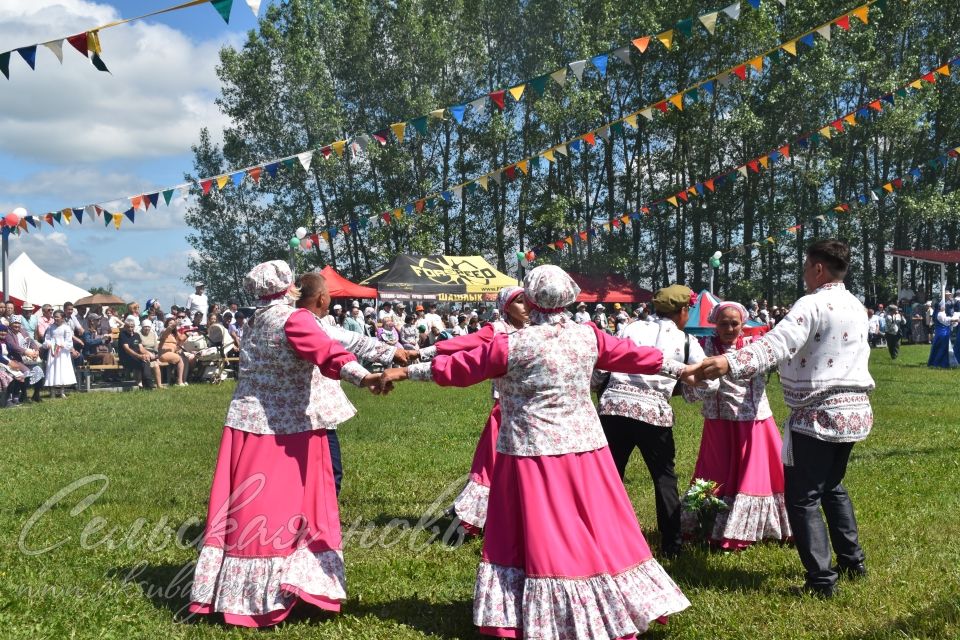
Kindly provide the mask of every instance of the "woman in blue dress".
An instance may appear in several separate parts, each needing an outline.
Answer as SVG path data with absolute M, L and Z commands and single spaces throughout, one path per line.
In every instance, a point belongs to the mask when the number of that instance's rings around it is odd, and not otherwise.
M 951 301 L 941 301 L 937 304 L 937 311 L 934 315 L 934 336 L 928 361 L 928 367 L 949 368 L 957 367 L 958 363 L 951 340 L 951 328 L 959 322 L 953 317 L 954 305 Z

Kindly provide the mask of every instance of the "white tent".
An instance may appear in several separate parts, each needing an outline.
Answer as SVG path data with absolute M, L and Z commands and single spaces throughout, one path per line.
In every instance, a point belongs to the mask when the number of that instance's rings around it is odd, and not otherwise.
M 90 296 L 90 292 L 47 273 L 37 266 L 26 253 L 22 253 L 8 267 L 9 296 L 39 306 L 45 304 L 50 304 L 59 309 L 65 301 L 73 301 L 86 296 Z

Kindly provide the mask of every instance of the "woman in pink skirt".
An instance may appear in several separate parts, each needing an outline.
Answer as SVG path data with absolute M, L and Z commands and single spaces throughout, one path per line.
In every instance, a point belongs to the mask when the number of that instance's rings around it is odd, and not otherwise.
M 781 461 L 781 438 L 766 396 L 764 376 L 756 376 L 749 380 L 741 381 L 723 377 L 716 393 L 705 397 L 702 406 L 704 421 L 702 440 L 693 478 L 715 481 L 718 485 L 717 494 L 730 509 L 718 514 L 709 537 L 711 543 L 728 550 L 739 550 L 764 539 L 784 541 L 792 537 L 784 501 L 784 473 Z M 737 302 L 720 302 L 711 312 L 708 321 L 716 325 L 716 335 L 705 340 L 704 349 L 706 356 L 721 355 L 744 346 L 750 340 L 742 334 L 743 325 L 748 317 L 746 309 Z M 683 522 L 686 533 L 690 533 L 696 528 L 696 514 L 684 512 Z
M 633 638 L 652 622 L 687 608 L 689 601 L 652 556 L 610 454 L 589 390 L 593 368 L 634 373 L 662 373 L 680 378 L 685 372 L 683 364 L 664 360 L 661 352 L 604 334 L 591 325 L 577 325 L 563 310 L 574 301 L 580 289 L 562 269 L 548 264 L 531 270 L 525 279 L 524 297 L 531 325 L 512 334 L 499 334 L 481 347 L 384 373 L 383 383 L 405 379 L 433 381 L 446 386 L 468 386 L 487 379 L 497 379 L 502 413 L 482 556 L 475 587 L 474 622 L 483 634 L 507 638 L 537 638 L 543 640 L 612 639 Z
M 476 448 L 467 484 L 454 501 L 452 511 L 460 520 L 464 530 L 473 535 L 480 535 L 486 522 L 491 480 L 496 456 L 496 444 L 499 433 L 501 414 L 498 390 L 493 380 L 493 406 Z M 523 288 L 518 286 L 507 286 L 498 291 L 497 306 L 501 319 L 490 322 L 477 332 L 438 342 L 433 346 L 420 351 L 421 359 L 428 360 L 437 355 L 447 355 L 475 348 L 493 340 L 496 335 L 513 333 L 523 328 L 527 324 L 528 315 L 523 299 Z
M 204 540 L 195 571 L 190 610 L 200 614 L 221 613 L 228 624 L 252 627 L 269 626 L 281 622 L 299 600 L 324 610 L 337 611 L 346 596 L 339 515 L 326 431 L 356 414 L 346 396 L 318 383 L 321 375 L 371 387 L 379 383 L 379 375 L 372 375 L 321 329 L 311 311 L 292 307 L 299 294 L 288 266 L 283 261 L 272 261 L 256 266 L 244 279 L 244 290 L 262 303 L 246 331 L 240 354 L 240 377 L 227 414 L 211 490 Z

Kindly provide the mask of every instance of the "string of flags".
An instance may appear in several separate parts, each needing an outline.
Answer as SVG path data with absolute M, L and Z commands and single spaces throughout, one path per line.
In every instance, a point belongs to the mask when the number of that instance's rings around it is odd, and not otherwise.
M 787 159 L 799 150 L 808 150 L 825 140 L 830 140 L 857 125 L 863 120 L 876 116 L 889 107 L 926 87 L 935 85 L 938 77 L 952 77 L 953 68 L 960 63 L 960 55 L 890 92 L 864 103 L 842 116 L 816 129 L 802 134 L 791 141 L 739 165 L 727 169 L 707 179 L 696 182 L 672 195 L 641 205 L 637 211 L 626 213 L 613 219 L 567 235 L 525 252 L 524 257 L 530 263 L 546 250 L 557 251 L 572 246 L 579 241 L 585 241 L 590 237 L 595 237 L 601 232 L 610 232 L 626 228 L 643 217 L 662 210 L 668 211 L 705 196 L 728 184 L 732 184 L 742 177 L 759 173 Z
M 233 0 L 190 0 L 176 5 L 131 18 L 121 19 L 98 26 L 72 36 L 66 36 L 43 42 L 16 48 L 0 53 L 0 71 L 9 81 L 10 77 L 10 59 L 15 52 L 32 70 L 36 69 L 38 47 L 47 48 L 62 65 L 64 44 L 65 42 L 82 55 L 88 58 L 96 69 L 103 72 L 110 72 L 101 57 L 102 49 L 99 37 L 100 31 L 124 24 L 154 16 L 184 9 L 203 4 L 210 4 L 228 24 Z M 256 16 L 262 0 L 244 0 Z
M 946 168 L 951 161 L 960 157 L 960 146 L 952 145 L 942 151 L 935 157 L 907 171 L 901 176 L 890 180 L 831 208 L 823 213 L 811 218 L 824 223 L 843 214 L 857 213 L 861 211 L 858 207 L 879 202 L 888 195 L 901 190 L 921 179 L 925 172 L 938 171 Z M 772 233 L 763 240 L 734 246 L 721 254 L 726 255 L 732 253 L 743 254 L 752 248 L 759 248 L 766 244 L 775 244 L 779 239 L 788 238 L 796 234 L 804 225 L 799 223 Z

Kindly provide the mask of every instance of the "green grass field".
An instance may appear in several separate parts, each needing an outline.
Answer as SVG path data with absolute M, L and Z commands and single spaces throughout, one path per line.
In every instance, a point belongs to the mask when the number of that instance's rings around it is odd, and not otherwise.
M 184 622 L 178 613 L 187 602 L 195 552 L 186 542 L 199 536 L 222 423 L 232 386 L 198 386 L 149 393 L 83 394 L 22 409 L 0 411 L 0 638 L 254 638 L 263 632 L 228 628 L 204 620 Z M 872 437 L 855 448 L 847 478 L 871 572 L 867 581 L 844 585 L 838 598 L 827 602 L 794 596 L 789 589 L 803 580 L 795 549 L 768 544 L 730 555 L 694 548 L 676 561 L 663 563 L 694 605 L 664 626 L 655 625 L 647 637 L 687 639 L 752 638 L 896 639 L 960 637 L 960 416 L 957 406 L 960 372 L 926 369 L 927 347 L 906 347 L 894 364 L 884 350 L 874 350 L 871 366 L 878 388 L 873 398 L 876 421 Z M 340 616 L 298 615 L 269 634 L 277 638 L 477 638 L 471 623 L 472 582 L 481 544 L 477 539 L 460 545 L 447 520 L 431 517 L 459 488 L 490 405 L 488 385 L 461 391 L 407 382 L 386 399 L 348 390 L 360 413 L 340 430 L 346 471 L 341 501 L 349 598 Z M 692 472 L 702 423 L 697 408 L 676 399 L 679 475 L 687 479 Z M 628 469 L 627 488 L 652 545 L 657 539 L 651 482 L 637 454 Z M 778 422 L 787 415 L 775 377 L 768 388 Z

